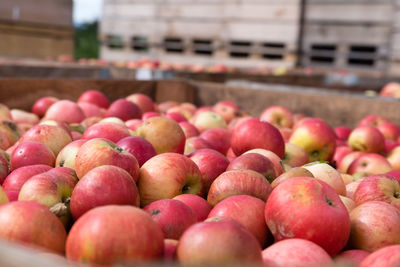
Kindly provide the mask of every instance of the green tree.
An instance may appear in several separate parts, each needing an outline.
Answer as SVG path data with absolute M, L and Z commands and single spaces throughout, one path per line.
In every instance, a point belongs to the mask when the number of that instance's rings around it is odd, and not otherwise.
M 82 24 L 75 26 L 75 59 L 84 58 L 99 58 L 99 42 L 97 34 L 98 28 L 98 21 L 94 21 L 96 22 Z

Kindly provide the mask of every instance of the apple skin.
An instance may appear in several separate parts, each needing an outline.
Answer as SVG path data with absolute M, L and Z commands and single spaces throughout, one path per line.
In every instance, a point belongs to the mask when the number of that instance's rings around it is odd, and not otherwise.
M 179 124 L 183 131 L 185 135 L 186 139 L 200 135 L 200 133 L 196 127 L 192 124 L 186 121 L 182 121 L 184 122 L 180 122 Z
M 133 119 L 125 121 L 125 125 L 131 130 L 134 131 L 136 131 L 136 129 L 144 122 L 140 119 Z
M 243 263 L 252 264 L 250 263 L 258 264 L 262 263 L 261 248 L 256 238 L 244 227 L 234 220 L 225 219 L 218 221 L 206 221 L 195 224 L 185 231 L 179 240 L 177 248 L 177 258 L 179 262 L 184 265 L 190 264 L 207 265 L 225 265 Z
M 252 118 L 254 119 L 249 119 L 241 123 L 233 132 L 231 140 L 231 146 L 233 151 L 236 155 L 240 155 L 249 150 L 257 148 L 262 148 L 274 152 L 278 157 L 282 158 L 284 154 L 285 147 L 283 138 L 278 129 L 272 125 L 267 122 L 263 122 L 256 118 Z
M 264 201 L 267 200 L 272 190 L 270 183 L 266 180 L 264 176 L 257 172 L 250 170 L 231 170 L 223 173 L 215 179 L 210 188 L 207 197 L 207 201 L 213 206 L 220 202 L 228 197 L 236 195 L 248 195 L 253 196 L 259 198 Z
M 229 130 L 222 128 L 216 128 L 214 129 L 210 129 L 205 131 L 200 134 L 200 137 L 204 139 L 211 147 L 212 148 L 225 155 L 231 145 L 230 141 L 231 137 L 231 133 Z
M 105 265 L 120 264 L 132 262 L 156 261 L 162 258 L 164 247 L 163 234 L 160 228 L 145 211 L 133 206 L 126 206 L 109 205 L 95 208 L 87 212 L 76 221 L 70 231 L 66 243 L 66 256 L 68 260 L 78 262 L 95 265 Z
M 76 155 L 75 164 L 75 170 L 78 178 L 82 178 L 87 172 L 96 167 L 103 165 L 113 165 L 121 168 L 127 171 L 131 175 L 133 180 L 137 182 L 139 170 L 139 165 L 136 159 L 133 155 L 126 151 L 121 148 L 114 143 L 106 139 L 100 138 L 94 138 L 84 143 L 79 149 Z
M 246 153 L 232 160 L 226 169 L 226 171 L 234 170 L 243 169 L 253 170 L 261 174 L 271 183 L 276 177 L 276 175 L 272 161 L 265 157 L 260 154 L 254 153 Z
M 354 193 L 353 198 L 357 206 L 369 201 L 382 201 L 393 205 L 398 208 L 400 208 L 400 184 L 398 180 L 391 176 L 386 174 L 379 175 L 375 175 L 367 177 L 364 177 Z
M 179 103 L 175 101 L 171 101 L 173 100 L 169 101 L 165 101 L 161 103 L 158 104 L 156 109 L 160 111 L 162 113 L 166 113 L 168 109 L 172 108 L 173 107 L 179 106 Z
M 337 254 L 346 244 L 348 240 L 350 232 L 350 220 L 348 212 L 346 208 L 333 188 L 324 182 L 313 178 L 305 177 L 294 177 L 281 183 L 274 189 L 269 197 L 265 207 L 265 219 L 268 226 L 275 239 L 275 242 L 290 238 L 302 238 L 313 242 L 325 249 L 331 256 Z
M 296 177 L 307 177 L 314 178 L 313 174 L 305 168 L 301 167 L 295 167 L 283 173 L 274 180 L 271 184 L 271 185 L 273 189 L 279 185 L 279 184 L 288 179 L 290 179 Z
M 161 228 L 163 232 L 165 238 L 178 240 L 186 229 L 197 222 L 197 217 L 193 210 L 188 206 L 182 202 L 178 200 L 172 199 L 162 199 L 153 202 L 143 208 Z
M 40 98 L 39 99 L 35 101 L 32 107 L 32 113 L 33 113 L 40 117 L 43 117 L 50 106 L 59 101 L 59 99 L 54 97 L 48 96 Z
M 361 262 L 359 266 L 362 267 L 397 267 L 400 261 L 400 245 L 390 245 L 392 246 L 387 246 L 380 249 L 374 252 L 369 255 Z
M 60 121 L 68 123 L 79 123 L 83 121 L 86 117 L 82 109 L 80 108 L 78 104 L 69 100 L 59 100 L 48 108 L 44 117 L 47 120 L 53 120 Z
M 139 164 L 139 166 L 141 166 L 148 160 L 153 157 L 157 155 L 157 153 L 152 144 L 145 139 L 140 137 L 134 136 L 129 136 L 131 137 L 126 137 L 117 142 L 117 145 L 133 155 L 137 160 Z
M 299 146 L 305 149 L 310 158 L 310 162 L 317 161 L 330 161 L 334 154 L 336 147 L 336 138 L 335 134 L 333 130 L 326 122 L 321 119 L 317 118 L 309 118 L 301 121 L 294 127 L 293 132 L 288 142 Z
M 333 262 L 329 254 L 322 248 L 316 244 L 310 241 L 304 239 L 294 238 L 282 240 L 273 244 L 262 251 L 263 262 L 265 266 L 284 267 L 289 266 L 293 267 L 312 266 L 316 267 L 321 266 L 329 266 L 333 264 Z
M 400 98 L 400 84 L 396 82 L 390 82 L 383 86 L 379 94 L 381 96 L 397 98 Z
M 346 194 L 346 188 L 343 180 L 340 174 L 336 169 L 329 165 L 325 163 L 310 163 L 312 164 L 304 165 L 303 168 L 304 168 L 311 172 L 312 174 L 315 178 L 324 182 L 331 186 L 337 193 L 337 194 L 345 196 Z
M 374 115 L 369 115 L 365 117 L 359 122 L 358 127 L 363 126 L 369 126 L 376 127 L 381 124 L 386 122 L 390 122 L 389 120 L 382 116 L 373 114 Z
M 350 212 L 351 224 L 351 232 L 349 241 L 349 245 L 351 248 L 364 250 L 370 252 L 375 251 L 383 247 L 396 244 L 400 244 L 400 210 L 396 207 L 383 201 L 368 201 L 356 207 Z
M 10 172 L 9 162 L 6 157 L 6 156 L 0 153 L 0 185 L 3 184 L 4 181 L 9 174 Z
M 173 152 L 182 154 L 184 152 L 185 144 L 186 140 L 185 135 L 182 129 L 177 122 L 171 119 L 163 117 L 153 117 L 144 121 L 141 126 L 137 128 L 136 132 L 136 136 L 142 137 L 152 144 L 158 154 L 169 152 Z
M 116 124 L 118 123 L 106 122 L 99 122 L 87 128 L 83 134 L 82 138 L 87 140 L 95 138 L 104 138 L 109 140 L 115 143 L 126 137 L 132 136 L 131 135 L 129 131 L 129 128 L 124 125 Z
M 27 245 L 61 254 L 64 254 L 65 248 L 65 242 L 67 235 L 65 228 L 57 217 L 49 211 L 47 207 L 33 202 L 19 201 L 15 201 L 0 206 L 0 238 L 12 242 L 16 242 L 20 244 Z
M 260 121 L 265 121 L 273 125 L 278 128 L 292 128 L 294 123 L 293 119 L 293 115 L 291 111 L 288 109 L 282 106 L 271 106 L 263 110 L 260 116 Z
M 55 157 L 53 152 L 45 145 L 43 143 L 27 141 L 20 144 L 16 147 L 11 155 L 10 159 L 11 171 L 24 166 L 40 164 L 48 165 L 54 168 L 55 162 Z
M 68 144 L 61 150 L 57 156 L 55 164 L 56 167 L 67 167 L 73 169 L 75 169 L 75 159 L 79 149 L 87 140 L 81 139 L 73 141 L 72 142 Z
M 389 139 L 390 140 L 395 141 L 399 138 L 400 134 L 400 128 L 396 125 L 390 122 L 385 122 L 376 126 L 377 129 L 381 132 L 385 139 Z
M 11 116 L 11 118 L 15 123 L 20 124 L 25 124 L 32 125 L 32 126 L 38 123 L 39 123 L 39 118 L 36 114 L 27 112 L 27 111 L 22 110 L 18 109 L 12 109 L 10 110 Z
M 170 112 L 163 115 L 166 117 L 174 120 L 178 123 L 182 122 L 187 121 L 186 117 L 180 113 L 176 112 Z
M 226 100 L 222 100 L 224 101 L 219 101 L 212 107 L 212 111 L 220 115 L 225 121 L 228 124 L 235 118 L 238 116 L 239 112 L 239 108 L 234 102 Z
M 96 105 L 89 103 L 78 103 L 79 106 L 82 110 L 86 118 L 93 117 L 104 117 L 105 111 L 105 110 L 101 108 Z
M 394 148 L 386 157 L 391 166 L 392 166 L 393 170 L 398 171 L 400 171 L 400 146 L 398 146 Z
M 4 133 L 8 141 L 4 140 L 1 141 L 2 145 L 2 147 L 6 145 L 8 146 L 3 148 L 5 149 L 9 147 L 13 145 L 17 142 L 18 142 L 21 137 L 22 133 L 21 129 L 20 129 L 16 123 L 11 120 L 3 118 L 0 118 L 0 131 Z
M 218 114 L 214 112 L 210 111 L 204 111 L 199 113 L 198 113 L 194 116 L 192 121 L 189 121 L 193 123 L 193 124 L 200 132 L 201 133 L 209 129 L 220 128 L 227 128 L 227 125 L 224 119 Z
M 83 93 L 80 96 L 77 101 L 77 103 L 90 103 L 95 105 L 101 108 L 107 109 L 110 105 L 110 102 L 106 96 L 101 92 L 97 90 L 88 90 Z
M 196 136 L 186 139 L 186 140 L 184 152 L 185 155 L 188 155 L 196 151 L 203 149 L 210 149 L 212 148 L 210 144 L 205 140 L 202 138 L 198 136 Z
M 356 207 L 356 204 L 353 199 L 350 198 L 345 196 L 339 195 L 340 198 L 346 208 L 349 213 Z
M 386 173 L 392 170 L 392 168 L 390 164 L 386 158 L 378 154 L 374 153 L 365 153 L 353 161 L 348 168 L 347 173 L 353 175 L 360 175 L 367 176 L 375 174 L 381 174 Z
M 347 173 L 348 169 L 352 162 L 361 156 L 361 155 L 366 154 L 365 152 L 357 151 L 352 151 L 354 152 L 347 153 L 341 160 L 337 162 L 337 167 L 338 171 L 345 173 Z
M 283 159 L 283 163 L 287 164 L 291 167 L 299 167 L 305 164 L 309 163 L 309 157 L 306 151 L 301 147 L 291 143 L 285 143 L 285 153 Z
M 131 102 L 132 102 L 138 106 L 142 112 L 143 113 L 147 112 L 151 112 L 155 111 L 155 105 L 152 99 L 148 96 L 144 94 L 139 93 L 135 93 L 126 97 L 125 99 Z
M 209 213 L 208 218 L 215 217 L 226 217 L 231 218 L 235 220 L 241 224 L 255 236 L 259 242 L 262 248 L 273 241 L 272 236 L 269 232 L 267 226 L 265 222 L 264 216 L 265 202 L 255 197 L 250 196 L 246 195 L 238 195 L 229 197 L 219 202 Z
M 335 257 L 335 263 L 340 264 L 349 264 L 353 266 L 359 266 L 364 259 L 372 253 L 362 250 L 354 249 L 352 250 L 347 250 L 343 251 Z
M 118 167 L 110 165 L 103 165 L 95 168 L 91 170 L 82 177 L 76 185 L 72 193 L 70 204 L 71 212 L 75 220 L 82 216 L 83 214 L 92 209 L 99 206 L 112 205 L 130 205 L 139 207 L 140 203 L 139 194 L 137 187 L 130 174 L 126 171 Z
M 38 165 L 31 165 L 22 167 L 17 169 L 13 171 L 7 176 L 2 185 L 4 190 L 7 191 L 15 191 L 19 192 L 24 183 L 32 177 L 37 174 L 43 173 L 48 171 L 52 169 L 51 167 L 47 165 L 40 164 Z
M 341 140 L 347 141 L 348 138 L 352 130 L 351 128 L 344 126 L 337 126 L 339 127 L 335 127 L 334 130 L 336 137 Z
M 172 198 L 180 194 L 188 193 L 202 195 L 202 175 L 196 164 L 188 158 L 178 153 L 163 153 L 149 159 L 140 169 L 138 184 L 138 188 L 140 193 L 141 206 L 143 207 L 155 201 L 166 198 Z
M 332 164 L 335 164 L 336 167 L 340 161 L 348 154 L 354 151 L 349 147 L 347 146 L 340 146 L 336 148 L 335 152 L 331 161 Z
M 203 191 L 207 193 L 213 181 L 221 174 L 226 171 L 229 164 L 229 160 L 223 155 L 217 151 L 209 148 L 205 148 L 203 149 L 199 149 L 187 156 L 198 166 L 200 171 L 202 175 Z
M 350 198 L 354 200 L 354 194 L 357 189 L 357 188 L 361 182 L 362 182 L 363 178 L 360 178 L 346 185 L 346 197 Z
M 276 176 L 278 176 L 282 174 L 284 172 L 281 165 L 282 159 L 277 155 L 273 152 L 269 150 L 257 148 L 256 149 L 252 149 L 247 151 L 244 153 L 242 154 L 251 153 L 256 153 L 260 154 L 265 157 L 266 157 L 272 161 L 273 162 Z
M 381 153 L 384 149 L 384 137 L 379 130 L 374 127 L 370 126 L 362 126 L 354 129 L 351 133 L 348 139 L 348 143 L 351 148 L 355 151 L 360 151 L 370 153 Z
M 197 217 L 197 221 L 199 222 L 203 221 L 207 219 L 208 215 L 212 208 L 210 204 L 203 198 L 197 195 L 191 194 L 182 194 L 174 197 L 173 199 L 178 200 L 182 202 L 188 206 L 193 210 Z
M 134 104 L 134 103 L 124 99 L 118 99 L 111 104 L 107 110 L 105 114 L 105 117 L 116 117 L 124 121 L 126 121 L 130 119 L 140 119 L 142 115 L 142 112 L 138 105 Z
M 164 239 L 164 247 L 163 260 L 169 262 L 175 262 L 176 260 L 176 249 L 178 244 L 178 240 L 172 239 Z

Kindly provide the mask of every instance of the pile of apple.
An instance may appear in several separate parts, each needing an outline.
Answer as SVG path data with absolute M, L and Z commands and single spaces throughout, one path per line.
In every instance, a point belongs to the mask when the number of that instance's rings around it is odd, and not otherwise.
M 148 96 L 136 93 L 112 102 L 100 91 L 90 90 L 83 93 L 77 101 L 60 100 L 50 96 L 37 99 L 30 112 L 0 106 L 0 238 L 37 249 L 53 252 L 73 262 L 105 265 L 138 262 L 178 262 L 184 264 L 255 264 L 267 266 L 324 266 L 339 262 L 362 266 L 398 266 L 400 260 L 400 127 L 377 115 L 366 116 L 353 130 L 345 126 L 333 128 L 324 120 L 294 113 L 282 106 L 267 107 L 258 117 L 252 117 L 231 101 L 221 101 L 212 106 L 197 107 L 189 103 L 164 102 L 156 104 Z

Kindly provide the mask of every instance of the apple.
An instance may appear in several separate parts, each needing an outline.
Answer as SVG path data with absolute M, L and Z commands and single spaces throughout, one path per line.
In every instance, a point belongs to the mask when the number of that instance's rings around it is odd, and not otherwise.
M 87 140 L 95 138 L 104 138 L 109 140 L 115 143 L 124 138 L 127 137 L 131 136 L 129 130 L 129 128 L 124 125 L 116 124 L 118 123 L 106 122 L 99 122 L 87 128 L 83 134 L 82 138 Z
M 351 128 L 344 126 L 337 126 L 339 127 L 335 127 L 334 130 L 336 137 L 341 140 L 347 141 L 348 138 L 352 130 Z
M 276 175 L 277 176 L 281 175 L 283 173 L 282 164 L 282 160 L 278 155 L 273 152 L 269 150 L 257 148 L 256 149 L 252 149 L 245 152 L 244 154 L 249 153 L 257 153 L 269 159 L 273 162 Z
M 400 146 L 396 146 L 387 156 L 387 159 L 393 169 L 394 170 L 399 171 L 400 169 Z
M 282 162 L 292 167 L 299 167 L 305 164 L 309 163 L 309 157 L 306 151 L 301 147 L 297 145 L 290 143 L 285 143 L 285 151 Z
M 210 129 L 206 130 L 200 134 L 201 139 L 202 138 L 210 144 L 212 148 L 223 154 L 227 154 L 226 153 L 230 147 L 231 132 L 229 130 L 222 128 L 216 128 L 214 129 Z
M 321 119 L 317 118 L 309 118 L 301 121 L 297 125 L 294 129 L 292 134 L 288 142 L 297 145 L 305 149 L 309 156 L 310 162 L 317 161 L 330 161 L 334 154 L 336 147 L 336 138 L 335 134 L 333 130 L 326 122 Z
M 136 132 L 136 136 L 142 137 L 151 143 L 157 152 L 158 154 L 168 152 L 183 153 L 184 151 L 186 138 L 184 133 L 182 129 L 177 122 L 171 119 L 163 117 L 153 117 L 144 121 L 141 126 L 137 128 Z
M 252 264 L 260 264 L 262 261 L 261 252 L 261 248 L 256 238 L 244 227 L 234 220 L 225 220 L 216 221 L 206 221 L 195 224 L 186 230 L 179 240 L 176 252 L 179 263 L 186 265 L 190 264 L 207 265 L 229 265 L 241 263 Z
M 66 258 L 71 261 L 94 265 L 102 265 L 125 264 L 134 262 L 155 261 L 162 259 L 164 247 L 163 234 L 160 228 L 145 211 L 133 206 L 126 206 L 109 205 L 95 208 L 83 215 L 75 222 L 70 231 L 66 243 Z
M 0 118 L 0 132 L 4 133 L 8 141 L 8 142 L 4 140 L 1 141 L 0 144 L 2 144 L 5 149 L 15 144 L 20 138 L 22 134 L 22 132 L 19 128 L 16 123 L 11 120 L 3 118 Z M 3 134 L 2 136 L 1 134 L 2 139 L 4 138 Z M 6 147 L 4 147 L 5 145 L 9 145 Z
M 346 185 L 346 197 L 348 197 L 352 199 L 354 198 L 354 194 L 358 187 L 361 182 L 362 182 L 363 178 L 359 178 L 361 179 L 358 179 Z
M 220 115 L 225 121 L 228 124 L 241 113 L 238 112 L 240 111 L 239 108 L 234 102 L 226 100 L 222 100 L 224 101 L 219 101 L 212 107 L 212 111 Z
M 174 197 L 173 199 L 181 201 L 192 209 L 196 215 L 198 223 L 199 222 L 204 221 L 208 216 L 208 215 L 212 208 L 210 204 L 203 198 L 197 195 L 191 194 L 182 194 Z
M 164 153 L 153 157 L 146 162 L 140 169 L 138 184 L 138 188 L 140 193 L 141 206 L 143 207 L 155 201 L 166 198 L 172 198 L 180 194 L 184 194 L 188 193 L 195 194 L 202 194 L 202 183 L 201 172 L 195 163 L 187 157 L 177 153 Z
M 173 199 L 161 199 L 151 203 L 142 209 L 151 215 L 153 220 L 159 225 L 162 230 L 164 234 L 164 238 L 173 239 L 179 239 L 185 230 L 198 221 L 196 215 L 192 209 L 181 201 Z
M 362 267 L 397 267 L 400 261 L 400 245 L 390 245 L 392 246 L 387 246 L 380 249 L 374 252 L 369 255 L 361 262 L 359 266 Z
M 344 157 L 348 154 L 354 151 L 349 147 L 347 146 L 340 146 L 338 147 L 337 147 L 333 156 L 331 162 L 334 166 L 337 166 L 339 162 L 341 162 Z
M 24 123 L 32 125 L 39 123 L 39 118 L 36 114 L 27 112 L 27 111 L 22 110 L 18 109 L 11 109 L 10 111 L 11 115 L 11 119 L 16 123 L 19 124 Z
M 265 202 L 255 197 L 250 196 L 246 195 L 235 195 L 227 198 L 219 202 L 209 213 L 208 218 L 215 217 L 226 217 L 231 218 L 235 220 L 241 224 L 255 236 L 259 242 L 261 247 L 264 247 L 272 241 L 272 237 L 269 232 L 265 222 L 264 215 Z
M 61 254 L 63 254 L 65 250 L 65 243 L 67 235 L 65 228 L 57 217 L 48 210 L 48 208 L 37 203 L 22 201 L 15 201 L 0 206 L 0 238 L 8 241 L 31 246 Z
M 384 150 L 382 154 L 386 156 L 389 155 L 392 150 L 398 146 L 400 146 L 398 142 L 397 141 L 393 141 L 389 139 L 385 139 L 384 142 L 385 146 L 384 144 Z
M 4 131 L 0 130 L 0 149 L 5 150 L 11 147 L 10 141 L 7 135 Z M 17 127 L 19 127 L 18 125 Z M 22 134 L 22 131 L 21 132 Z
M 348 139 L 348 143 L 351 148 L 355 151 L 360 151 L 370 153 L 381 153 L 384 149 L 384 137 L 381 132 L 374 127 L 370 126 L 359 126 L 352 131 Z
M 359 266 L 360 264 L 370 253 L 366 251 L 357 249 L 353 249 L 351 250 L 347 250 L 343 251 L 335 257 L 335 263 L 343 265 L 345 264 L 355 266 Z
M 141 125 L 143 121 L 140 119 L 130 119 L 132 120 L 127 120 L 125 123 L 125 124 L 130 130 L 135 131 L 136 131 L 137 128 Z
M 384 122 L 384 123 L 377 125 L 376 128 L 381 132 L 385 139 L 389 139 L 390 140 L 395 141 L 399 138 L 400 134 L 400 128 L 396 125 L 390 122 Z
M 356 204 L 354 200 L 350 198 L 345 196 L 339 195 L 340 198 L 346 208 L 349 213 L 356 207 Z
M 87 140 L 83 139 L 79 139 L 79 140 L 72 141 L 72 142 L 68 144 L 61 150 L 57 156 L 55 164 L 56 167 L 67 167 L 73 169 L 75 169 L 75 160 L 77 153 L 79 149 Z
M 281 183 L 274 189 L 269 197 L 265 207 L 265 218 L 267 225 L 274 237 L 275 242 L 290 238 L 302 238 L 313 242 L 320 246 L 332 256 L 338 253 L 346 244 L 348 240 L 350 232 L 350 220 L 348 212 L 335 190 L 323 181 L 317 179 L 306 177 L 294 177 Z
M 217 128 L 227 128 L 227 125 L 224 119 L 218 114 L 214 112 L 210 111 L 204 111 L 195 115 L 192 122 L 195 127 L 201 132 L 204 132 L 205 130 Z
M 346 188 L 342 178 L 340 174 L 336 169 L 329 165 L 325 163 L 312 163 L 310 164 L 304 165 L 303 168 L 304 168 L 311 172 L 314 177 L 319 180 L 323 181 L 332 187 L 337 193 L 337 194 L 345 196 L 346 194 Z
M 78 103 L 79 106 L 82 110 L 86 118 L 93 117 L 104 117 L 105 111 L 105 110 L 101 108 L 94 104 L 83 102 L 82 103 Z
M 84 113 L 80 106 L 76 103 L 69 100 L 59 100 L 48 108 L 44 116 L 45 120 L 53 120 L 60 121 L 68 123 L 80 123 L 86 118 Z
M 178 240 L 172 239 L 164 239 L 164 249 L 163 260 L 168 262 L 172 262 L 176 261 L 176 249 L 178 244 Z
M 44 96 L 46 97 L 42 97 L 35 101 L 32 107 L 32 113 L 33 113 L 40 117 L 43 117 L 50 106 L 59 101 L 59 99 L 54 97 L 48 96 Z
M 120 140 L 117 144 L 119 146 L 123 149 L 132 154 L 138 160 L 139 166 L 141 166 L 148 160 L 154 156 L 158 154 L 157 153 L 151 143 L 146 140 L 143 138 L 135 136 L 129 136 L 131 137 L 126 137 Z
M 48 165 L 54 168 L 55 162 L 55 157 L 53 152 L 45 145 L 41 143 L 31 141 L 27 141 L 20 144 L 16 147 L 11 155 L 10 159 L 11 171 L 24 166 L 30 165 L 41 164 Z
M 139 193 L 136 185 L 130 174 L 126 171 L 116 166 L 108 165 L 102 165 L 91 170 L 82 177 L 76 185 L 72 193 L 70 203 L 71 212 L 74 218 L 77 219 L 90 210 L 96 207 L 108 205 L 126 205 L 139 206 L 140 204 Z
M 103 118 L 98 122 L 101 123 L 114 123 L 118 124 L 122 126 L 126 126 L 124 121 L 117 117 L 112 117 L 114 116 L 110 117 Z
M 356 207 L 350 212 L 351 224 L 351 232 L 349 242 L 350 247 L 367 251 L 372 252 L 389 245 L 400 244 L 400 210 L 396 207 L 388 203 L 380 201 L 368 201 Z
M 162 113 L 166 113 L 167 110 L 173 107 L 179 106 L 179 103 L 175 101 L 169 100 L 171 101 L 165 101 L 161 103 L 160 102 L 157 106 L 157 109 Z
M 176 112 L 169 112 L 164 115 L 164 116 L 168 118 L 172 119 L 179 123 L 182 122 L 187 121 L 186 117 L 180 113 Z
M 274 152 L 278 157 L 282 158 L 284 155 L 284 150 L 285 150 L 283 137 L 280 133 L 277 128 L 267 122 L 260 121 L 259 119 L 253 118 L 254 119 L 249 119 L 241 123 L 233 132 L 231 140 L 231 146 L 233 150 L 236 155 L 240 155 L 249 150 L 257 148 L 262 148 Z
M 282 182 L 288 179 L 290 179 L 294 177 L 307 177 L 314 178 L 313 174 L 305 168 L 301 167 L 295 167 L 283 173 L 274 180 L 271 184 L 271 185 L 273 189 L 277 186 Z
M 110 103 L 107 97 L 101 92 L 97 90 L 88 90 L 83 93 L 80 96 L 77 101 L 77 103 L 88 103 L 93 104 L 101 108 L 107 109 L 110 105 Z
M 126 121 L 130 119 L 140 119 L 142 115 L 142 112 L 138 105 L 134 104 L 134 103 L 124 99 L 118 99 L 111 104 L 107 110 L 105 114 L 105 117 L 115 117 L 119 118 L 124 121 Z
M 132 102 L 138 106 L 142 112 L 143 113 L 155 111 L 155 105 L 152 99 L 148 96 L 144 94 L 139 93 L 135 93 L 126 97 L 125 99 L 131 102 Z
M 355 175 L 367 176 L 375 174 L 382 174 L 388 172 L 392 170 L 392 168 L 390 164 L 386 158 L 378 154 L 374 153 L 365 153 L 353 161 L 346 172 L 354 176 Z
M 228 131 L 229 129 L 232 133 L 242 122 L 244 122 L 250 119 L 252 119 L 254 118 L 250 116 L 246 116 L 246 115 L 241 117 L 235 118 L 228 124 Z
M 228 197 L 236 195 L 248 195 L 253 196 L 259 198 L 264 201 L 267 200 L 272 190 L 270 183 L 266 180 L 264 176 L 259 173 L 252 170 L 231 170 L 223 173 L 216 178 L 211 185 L 207 197 L 207 201 L 213 206 L 220 202 Z
M 265 121 L 273 125 L 278 128 L 292 128 L 293 126 L 293 116 L 292 112 L 288 109 L 282 106 L 270 106 L 262 111 L 260 118 L 261 121 Z
M 350 183 L 355 181 L 355 177 L 351 176 L 353 175 L 342 173 L 340 173 L 342 179 L 345 185 L 349 184 Z
M 181 121 L 183 122 L 179 122 L 179 125 L 182 129 L 185 135 L 186 139 L 200 135 L 200 133 L 196 127 L 192 124 L 186 121 Z
M 121 168 L 127 171 L 131 175 L 133 180 L 137 182 L 139 170 L 139 165 L 135 157 L 131 154 L 107 139 L 99 138 L 94 138 L 84 143 L 79 149 L 76 155 L 75 162 L 75 170 L 78 178 L 81 178 L 92 169 L 99 166 L 106 165 L 113 165 Z
M 374 115 L 369 115 L 365 117 L 359 122 L 358 127 L 363 126 L 369 126 L 376 127 L 381 124 L 386 122 L 390 122 L 388 119 L 382 116 L 373 114 Z
M 210 144 L 205 140 L 202 138 L 198 136 L 196 136 L 194 137 L 188 138 L 185 143 L 185 147 L 184 152 L 185 155 L 188 155 L 196 151 L 203 149 L 210 149 L 212 148 Z
M 4 190 L 7 191 L 14 191 L 19 192 L 23 184 L 29 179 L 33 176 L 37 174 L 46 172 L 52 169 L 51 167 L 47 165 L 40 164 L 38 165 L 30 165 L 19 168 L 13 171 L 7 176 L 2 184 Z
M 310 241 L 304 239 L 296 238 L 292 238 L 290 239 L 282 240 L 273 244 L 262 251 L 262 254 L 264 266 L 284 267 L 289 266 L 293 267 L 312 266 L 316 267 L 321 266 L 329 266 L 333 264 L 333 262 L 329 254 L 322 248 L 318 245 Z
M 400 98 L 400 84 L 397 82 L 390 82 L 383 86 L 379 94 L 381 96 L 387 97 Z
M 344 156 L 343 156 L 341 160 L 337 162 L 337 167 L 338 171 L 345 173 L 349 172 L 348 171 L 348 169 L 352 162 L 361 156 L 362 155 L 367 153 L 359 151 L 358 151 L 355 151 L 348 153 Z
M 292 135 L 293 131 L 293 129 L 289 128 L 280 128 L 279 130 L 286 144 L 289 140 L 291 135 Z

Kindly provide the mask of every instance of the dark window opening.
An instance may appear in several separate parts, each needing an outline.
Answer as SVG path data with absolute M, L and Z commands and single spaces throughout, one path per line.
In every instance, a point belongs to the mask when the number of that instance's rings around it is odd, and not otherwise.
M 332 51 L 336 51 L 336 45 L 326 44 L 315 44 L 311 46 L 312 51 L 313 50 Z
M 285 48 L 285 44 L 283 43 L 263 43 L 263 47 L 270 48 L 279 48 L 283 49 Z
M 195 54 L 202 55 L 213 55 L 213 44 L 212 40 L 204 39 L 194 39 L 192 42 L 193 47 L 193 51 Z
M 143 36 L 134 36 L 133 38 L 132 36 L 132 41 L 131 46 L 133 50 L 141 52 L 145 52 L 149 50 L 149 46 L 147 37 Z
M 375 46 L 363 46 L 357 45 L 353 45 L 351 46 L 350 47 L 350 51 L 354 52 L 369 53 L 375 53 L 377 51 L 377 47 Z
M 332 63 L 334 62 L 334 58 L 332 57 L 316 56 L 311 56 L 311 60 L 312 62 L 321 63 Z
M 166 52 L 175 53 L 183 53 L 184 51 L 184 47 L 183 42 L 181 38 L 165 38 L 164 41 L 164 47 Z
M 109 48 L 114 49 L 122 49 L 124 46 L 123 41 L 121 36 L 117 35 L 108 35 L 106 38 L 106 43 Z
M 348 64 L 351 65 L 358 65 L 369 66 L 373 66 L 375 62 L 375 60 L 373 59 L 365 59 L 355 58 L 352 58 L 348 59 Z
M 250 56 L 250 52 L 252 44 L 251 42 L 245 41 L 231 41 L 230 44 L 229 52 L 231 57 L 238 58 L 246 58 Z

